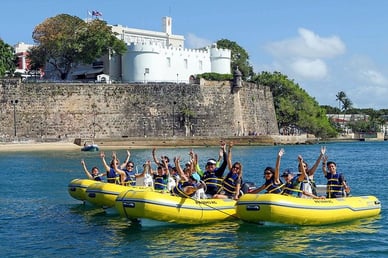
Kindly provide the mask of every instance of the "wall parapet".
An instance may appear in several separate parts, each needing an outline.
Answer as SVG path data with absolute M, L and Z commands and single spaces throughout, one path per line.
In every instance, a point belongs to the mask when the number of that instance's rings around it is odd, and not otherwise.
M 272 95 L 264 92 L 265 87 L 249 83 L 244 83 L 242 89 L 236 94 L 231 94 L 231 82 L 208 82 L 203 85 L 182 83 L 116 84 L 44 83 L 22 83 L 18 80 L 1 80 L 0 97 L 1 101 L 0 126 L 0 139 L 22 138 L 27 139 L 52 139 L 97 138 L 102 139 L 140 137 L 224 137 L 243 136 L 255 132 L 255 135 L 265 135 L 278 133 Z M 17 104 L 13 105 L 11 100 L 18 100 Z

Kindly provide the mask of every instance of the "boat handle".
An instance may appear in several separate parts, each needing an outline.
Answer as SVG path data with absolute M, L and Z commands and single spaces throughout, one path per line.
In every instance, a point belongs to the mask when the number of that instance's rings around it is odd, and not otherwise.
M 96 196 L 96 194 L 94 193 L 90 193 L 87 195 L 91 198 L 95 198 Z
M 133 202 L 123 202 L 123 207 L 131 208 L 135 208 L 135 203 Z
M 247 211 L 256 211 L 260 210 L 260 206 L 258 205 L 247 205 L 246 208 Z

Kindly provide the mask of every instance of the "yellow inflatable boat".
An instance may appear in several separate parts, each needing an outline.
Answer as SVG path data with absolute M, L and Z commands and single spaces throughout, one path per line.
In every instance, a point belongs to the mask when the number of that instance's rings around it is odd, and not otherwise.
M 95 183 L 97 184 L 92 184 L 87 187 L 86 192 L 86 201 L 96 206 L 101 207 L 107 208 L 115 206 L 115 202 L 117 197 L 121 192 L 130 190 L 143 191 L 152 191 L 152 187 L 140 186 L 126 186 L 110 183 Z
M 169 193 L 162 193 L 154 191 L 141 191 L 129 190 L 119 194 L 116 200 L 116 208 L 121 216 L 130 219 L 146 219 L 183 224 L 201 224 L 224 220 L 237 218 L 235 214 L 235 201 L 230 199 L 201 199 L 197 200 L 193 198 L 184 198 L 170 195 Z
M 245 194 L 237 201 L 236 208 L 237 216 L 244 221 L 257 223 L 260 222 L 273 222 L 285 224 L 304 225 L 320 225 L 344 222 L 378 215 L 381 211 L 381 203 L 376 197 L 372 196 L 351 197 L 330 199 L 308 199 L 282 195 L 278 194 Z
M 152 187 L 140 186 L 126 186 L 87 179 L 74 179 L 69 183 L 68 187 L 68 191 L 70 195 L 75 199 L 90 203 L 95 206 L 107 208 L 115 206 L 115 201 L 120 192 L 127 191 L 130 189 L 135 189 L 139 191 L 152 190 Z
M 86 179 L 73 179 L 68 185 L 68 191 L 71 197 L 78 200 L 85 201 L 86 199 L 86 191 L 89 186 L 93 184 L 100 183 L 100 182 L 94 180 Z

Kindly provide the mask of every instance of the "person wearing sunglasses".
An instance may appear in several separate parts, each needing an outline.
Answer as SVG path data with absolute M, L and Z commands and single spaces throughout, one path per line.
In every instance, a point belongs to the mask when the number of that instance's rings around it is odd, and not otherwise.
M 221 199 L 225 199 L 228 198 L 236 200 L 239 198 L 241 186 L 242 184 L 242 165 L 240 162 L 236 162 L 232 164 L 232 152 L 233 142 L 230 142 L 229 146 L 228 147 L 228 158 L 227 160 L 228 164 L 229 172 L 224 179 L 222 183 L 222 189 L 220 193 L 213 196 L 213 198 Z
M 305 178 L 302 183 L 302 187 L 303 193 L 301 197 L 304 198 L 318 198 L 317 187 L 317 186 L 314 180 L 314 174 L 319 165 L 320 162 L 324 156 L 326 151 L 326 147 L 322 146 L 320 150 L 320 154 L 313 166 L 310 168 L 308 164 L 305 160 L 302 159 L 302 163 L 299 163 L 298 168 L 299 173 L 303 173 L 303 170 L 306 174 Z M 299 156 L 298 159 L 299 161 Z
M 281 157 L 284 155 L 284 148 L 280 149 L 278 153 L 276 162 L 275 169 L 271 167 L 266 167 L 264 170 L 264 175 L 265 183 L 258 188 L 249 193 L 251 193 L 255 194 L 260 192 L 266 189 L 266 193 L 271 193 L 280 194 L 282 191 L 283 183 L 280 181 L 279 174 Z

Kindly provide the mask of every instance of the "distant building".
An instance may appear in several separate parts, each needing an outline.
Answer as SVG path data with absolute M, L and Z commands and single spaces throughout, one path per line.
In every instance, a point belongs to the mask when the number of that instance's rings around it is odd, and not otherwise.
M 31 70 L 30 61 L 28 57 L 28 50 L 34 46 L 35 45 L 29 44 L 27 44 L 23 42 L 19 42 L 13 46 L 15 51 L 15 55 L 17 56 L 17 63 L 15 71 L 15 73 L 20 74 L 20 75 L 23 79 L 32 78 L 30 77 L 36 78 L 40 78 L 44 74 L 42 70 L 40 69 L 36 71 L 35 70 Z
M 30 70 L 30 62 L 27 56 L 28 52 L 28 50 L 34 45 L 23 43 L 25 42 L 19 42 L 13 46 L 15 50 L 15 54 L 17 57 L 18 58 L 15 73 L 18 73 L 22 75 L 27 75 L 29 70 Z
M 359 114 L 327 114 L 327 116 L 332 122 L 341 124 L 346 125 L 350 122 L 361 121 L 368 121 L 369 119 L 369 115 Z
M 121 56 L 110 53 L 98 60 L 90 66 L 79 66 L 71 73 L 72 79 L 83 79 L 94 78 L 101 73 L 109 75 L 111 80 L 115 81 L 132 82 L 183 82 L 187 83 L 192 75 L 200 74 L 210 72 L 225 74 L 231 73 L 230 69 L 231 53 L 230 49 L 220 49 L 214 44 L 203 49 L 188 49 L 184 48 L 184 37 L 180 35 L 172 35 L 172 21 L 171 17 L 163 17 L 163 32 L 144 30 L 125 27 L 121 25 L 112 25 L 112 31 L 116 33 L 118 38 L 123 40 L 127 45 L 127 52 Z

